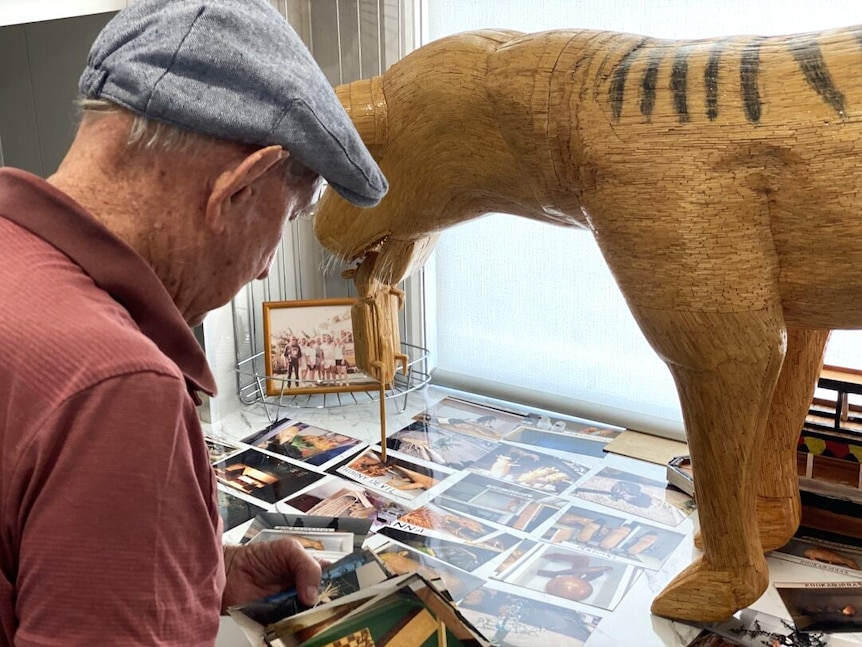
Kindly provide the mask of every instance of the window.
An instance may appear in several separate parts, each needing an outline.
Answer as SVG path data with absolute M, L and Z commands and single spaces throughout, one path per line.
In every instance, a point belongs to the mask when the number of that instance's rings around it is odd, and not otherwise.
M 629 312 L 590 234 L 497 214 L 460 225 L 444 232 L 427 272 L 429 345 L 435 352 L 435 382 L 467 390 L 673 437 L 682 437 L 682 424 L 676 392 L 667 368 L 647 344 Z M 780 34 L 862 24 L 862 5 L 856 0 L 810 2 L 786 0 L 665 1 L 648 0 L 584 1 L 462 0 L 422 0 L 423 43 L 460 31 L 484 28 L 507 28 L 527 32 L 566 27 L 617 30 L 670 38 L 695 38 L 736 34 Z M 862 368 L 862 332 L 835 332 L 827 351 L 827 364 Z

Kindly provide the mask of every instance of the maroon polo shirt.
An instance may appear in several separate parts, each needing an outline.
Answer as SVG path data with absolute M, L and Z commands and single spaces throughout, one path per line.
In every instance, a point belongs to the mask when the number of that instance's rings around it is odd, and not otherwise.
M 15 169 L 0 169 L 0 645 L 213 645 L 216 636 L 224 580 L 221 535 L 214 480 L 195 405 L 196 389 L 213 394 L 216 387 L 202 350 L 160 281 L 143 259 L 67 196 L 37 177 Z

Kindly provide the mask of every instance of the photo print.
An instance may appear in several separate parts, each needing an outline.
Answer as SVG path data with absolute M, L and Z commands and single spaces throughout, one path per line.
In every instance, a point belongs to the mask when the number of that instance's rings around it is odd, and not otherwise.
M 862 578 L 862 548 L 823 540 L 811 539 L 793 538 L 788 543 L 772 552 L 770 556 L 787 561 L 798 563 L 823 570 L 844 574 L 856 578 Z
M 732 642 L 709 630 L 704 629 L 690 642 L 685 647 L 736 647 L 739 643 Z
M 300 531 L 293 529 L 266 529 L 260 531 L 253 536 L 248 543 L 258 543 L 270 541 L 275 541 L 288 537 L 295 539 L 306 551 L 311 556 L 320 561 L 330 563 L 350 554 L 354 550 L 353 541 L 355 536 L 351 533 L 344 533 L 306 530 Z
M 223 531 L 228 531 L 254 518 L 259 514 L 267 511 L 266 508 L 247 501 L 228 492 L 218 487 L 217 494 L 219 513 L 223 521 Z
M 447 563 L 430 556 L 426 553 L 404 545 L 378 534 L 370 538 L 365 547 L 374 553 L 392 575 L 404 575 L 410 573 L 418 573 L 430 581 L 440 580 L 448 593 L 456 601 L 484 584 L 484 579 L 454 567 Z
M 680 533 L 647 524 L 639 519 L 628 519 L 609 514 L 605 511 L 600 512 L 572 505 L 560 515 L 541 538 L 550 543 L 603 554 L 609 559 L 620 559 L 653 570 L 658 570 L 686 536 Z
M 853 633 L 862 632 L 862 582 L 775 582 L 774 586 L 791 616 L 797 630 L 808 632 L 843 633 Z
M 288 506 L 306 514 L 315 515 L 369 519 L 372 523 L 372 531 L 378 526 L 394 520 L 406 512 L 407 508 L 382 494 L 368 489 L 353 481 L 337 476 L 329 476 L 294 497 L 286 499 L 278 505 Z
M 510 412 L 465 401 L 451 397 L 447 397 L 431 406 L 425 411 L 414 416 L 414 420 L 445 431 L 466 434 L 484 439 L 497 441 L 502 439 L 523 423 L 523 416 Z
M 509 549 L 520 541 L 516 536 L 505 533 L 501 533 L 482 542 L 468 542 L 461 540 L 457 541 L 433 536 L 417 534 L 393 527 L 389 526 L 381 528 L 376 534 L 391 538 L 401 544 L 422 552 L 464 571 L 472 572 L 497 559 Z
M 261 431 L 243 439 L 246 444 L 317 466 L 323 466 L 331 462 L 345 452 L 362 444 L 360 440 L 297 421 L 286 419 L 280 420 Z
M 460 470 L 468 467 L 497 447 L 497 442 L 437 428 L 423 422 L 415 421 L 405 428 L 391 435 L 387 440 L 387 448 L 402 454 L 440 465 L 444 465 L 454 470 Z
M 565 505 L 565 501 L 519 486 L 499 481 L 477 474 L 469 474 L 448 486 L 445 491 L 432 499 L 433 503 L 443 508 L 493 522 L 509 528 L 528 533 L 532 531 L 549 519 Z
M 513 586 L 522 587 L 557 598 L 556 602 L 574 601 L 599 608 L 612 611 L 622 599 L 644 569 L 632 565 L 609 560 L 593 555 L 539 542 L 525 541 L 521 550 L 517 551 L 523 556 L 511 566 L 494 577 Z
M 540 451 L 507 444 L 500 444 L 497 448 L 474 463 L 469 470 L 502 481 L 530 488 L 541 492 L 559 494 L 571 488 L 573 484 L 589 472 L 587 466 L 564 460 Z
M 351 310 L 355 299 L 323 299 L 323 300 L 263 302 L 266 382 L 266 395 L 292 395 L 372 390 L 379 387 L 376 381 L 358 369 L 356 362 Z
M 394 528 L 424 535 L 430 535 L 475 543 L 489 540 L 500 532 L 498 528 L 471 518 L 448 511 L 433 504 L 429 503 L 406 513 L 390 524 Z
M 319 603 L 324 604 L 382 582 L 389 577 L 383 567 L 370 551 L 357 550 L 325 566 L 322 570 L 319 588 Z M 229 613 L 241 626 L 246 624 L 246 618 L 263 627 L 300 613 L 308 609 L 299 599 L 295 587 L 264 598 L 229 608 Z
M 253 449 L 249 449 L 214 464 L 213 468 L 218 481 L 253 497 L 272 503 L 294 494 L 322 478 L 323 474 L 311 471 L 301 466 Z
M 275 512 L 265 512 L 257 515 L 243 536 L 241 543 L 249 541 L 255 537 L 259 532 L 267 530 L 279 530 L 302 533 L 309 532 L 324 532 L 350 534 L 354 537 L 352 549 L 359 549 L 367 536 L 371 523 L 367 520 L 361 519 Z
M 204 438 L 209 453 L 210 463 L 214 463 L 219 461 L 233 453 L 242 450 L 241 446 L 231 441 L 206 435 Z
M 524 417 L 523 424 L 536 429 L 571 435 L 580 435 L 584 437 L 597 439 L 604 438 L 607 442 L 615 438 L 625 431 L 625 428 L 585 419 L 562 419 L 552 420 L 549 416 L 531 413 Z
M 528 597 L 500 589 L 493 583 L 489 583 L 471 592 L 458 602 L 458 606 L 462 613 L 497 647 L 532 647 L 550 645 L 557 647 L 583 647 L 601 620 L 600 616 L 583 613 L 535 597 Z
M 604 458 L 606 454 L 605 447 L 620 432 L 596 427 L 586 427 L 581 431 L 570 430 L 566 427 L 562 427 L 558 430 L 546 429 L 525 425 L 518 428 L 506 437 L 506 441 L 575 454 L 600 458 Z
M 443 480 L 451 475 L 450 471 L 439 468 L 428 467 L 388 454 L 385 461 L 380 453 L 371 449 L 367 449 L 344 465 L 336 468 L 336 472 L 368 487 L 399 499 L 413 500 L 439 485 Z
M 727 620 L 711 624 L 706 627 L 709 632 L 727 639 L 734 645 L 746 647 L 780 646 L 801 647 L 852 647 L 859 644 L 853 640 L 846 640 L 838 635 L 826 635 L 820 632 L 807 632 L 794 627 L 792 623 L 776 616 L 748 608 L 740 611 Z M 705 643 L 709 647 L 723 647 L 722 643 Z
M 677 526 L 695 510 L 694 500 L 688 495 L 674 488 L 669 488 L 665 482 L 658 481 L 612 468 L 604 468 L 572 491 L 573 495 L 587 501 L 612 508 L 670 526 Z

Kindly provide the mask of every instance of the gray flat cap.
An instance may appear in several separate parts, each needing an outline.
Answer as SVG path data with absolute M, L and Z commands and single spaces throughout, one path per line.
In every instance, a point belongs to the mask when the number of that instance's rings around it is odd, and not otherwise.
M 267 0 L 138 0 L 112 18 L 95 41 L 78 85 L 84 97 L 105 99 L 149 118 L 222 139 L 265 146 L 280 145 L 307 166 L 320 174 L 339 194 L 359 206 L 372 206 L 380 201 L 388 189 L 387 181 L 365 146 L 323 73 L 288 23 Z

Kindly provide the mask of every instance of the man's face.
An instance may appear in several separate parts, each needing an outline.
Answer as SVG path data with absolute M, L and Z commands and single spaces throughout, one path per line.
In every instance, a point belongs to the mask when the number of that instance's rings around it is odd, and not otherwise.
M 254 183 L 247 207 L 240 213 L 236 213 L 225 230 L 219 233 L 211 250 L 212 256 L 210 266 L 214 270 L 199 299 L 203 311 L 189 324 L 194 325 L 202 321 L 207 312 L 229 302 L 250 280 L 267 278 L 277 247 L 281 241 L 286 223 L 310 205 L 320 183 L 320 178 L 316 173 L 307 169 L 300 173 L 291 173 L 287 179 L 281 162 L 269 170 Z

